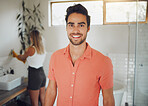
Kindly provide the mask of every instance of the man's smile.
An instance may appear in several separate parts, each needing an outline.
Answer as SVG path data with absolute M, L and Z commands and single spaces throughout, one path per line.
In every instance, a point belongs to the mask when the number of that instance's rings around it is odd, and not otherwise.
M 77 35 L 71 36 L 74 38 L 80 38 L 82 36 L 78 35 L 80 36 Z
M 72 33 L 71 36 L 72 38 L 77 39 L 83 36 L 81 35 L 83 34 L 78 33 L 76 34 Z

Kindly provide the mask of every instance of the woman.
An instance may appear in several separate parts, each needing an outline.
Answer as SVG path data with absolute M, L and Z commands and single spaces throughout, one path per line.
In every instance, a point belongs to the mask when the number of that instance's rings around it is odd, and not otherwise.
M 32 106 L 38 106 L 38 103 L 39 97 L 42 105 L 43 106 L 44 102 L 45 91 L 45 87 L 46 79 L 43 68 L 43 64 L 46 54 L 46 53 L 43 46 L 42 37 L 40 35 L 39 31 L 35 30 L 33 30 L 30 34 L 31 46 L 27 49 L 26 50 L 24 54 L 22 55 L 17 55 L 13 50 L 13 56 L 17 58 L 19 60 L 25 63 L 27 59 L 27 61 L 29 66 L 28 69 L 28 88 L 30 96 Z

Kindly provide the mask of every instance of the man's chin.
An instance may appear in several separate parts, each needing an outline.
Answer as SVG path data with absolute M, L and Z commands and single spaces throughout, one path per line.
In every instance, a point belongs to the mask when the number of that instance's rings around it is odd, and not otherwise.
M 81 45 L 84 41 L 76 42 L 70 41 L 73 45 L 77 46 Z

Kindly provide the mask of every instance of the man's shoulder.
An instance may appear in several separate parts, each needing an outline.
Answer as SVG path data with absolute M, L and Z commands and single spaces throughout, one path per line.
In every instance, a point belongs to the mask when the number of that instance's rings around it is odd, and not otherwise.
M 111 59 L 107 56 L 97 50 L 93 49 L 92 50 L 92 56 L 94 60 L 97 60 L 97 62 L 108 63 L 112 62 L 111 61 Z
M 51 55 L 53 56 L 59 56 L 64 54 L 64 52 L 65 48 L 61 48 L 63 49 L 60 49 L 56 51 Z
M 104 54 L 97 50 L 92 48 L 92 55 L 96 57 L 100 57 L 98 58 L 103 57 L 101 58 L 106 57 Z

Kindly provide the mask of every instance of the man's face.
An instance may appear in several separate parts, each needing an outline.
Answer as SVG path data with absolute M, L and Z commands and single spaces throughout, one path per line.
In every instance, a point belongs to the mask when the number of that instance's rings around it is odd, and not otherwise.
M 83 43 L 84 42 L 86 42 L 87 32 L 89 31 L 90 27 L 87 27 L 87 23 L 86 16 L 82 14 L 77 13 L 74 13 L 70 14 L 68 18 L 66 30 L 67 30 L 68 37 L 70 41 L 73 45 L 79 45 Z

